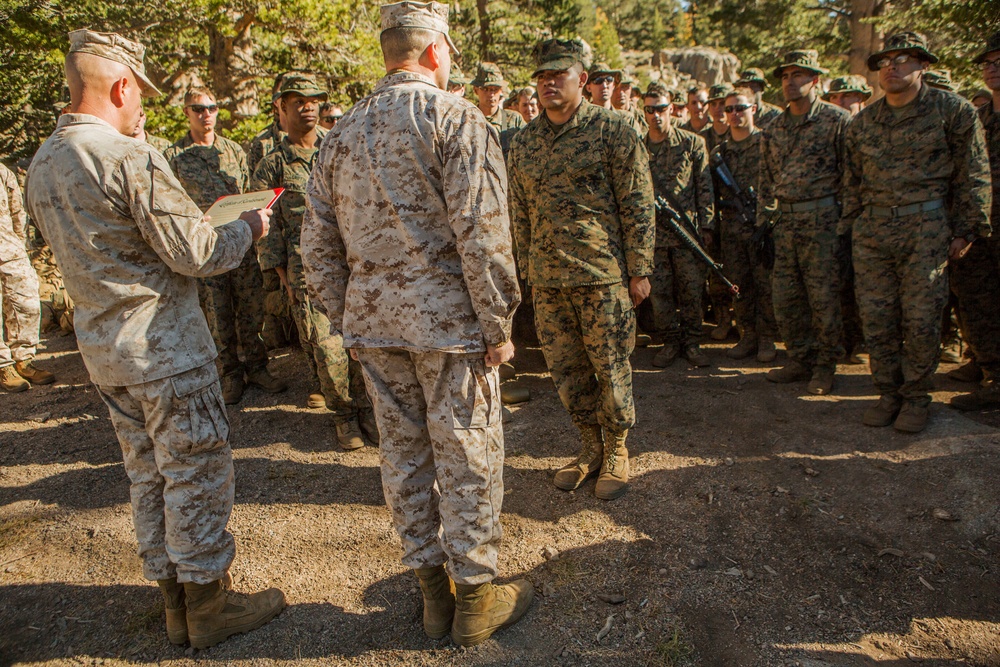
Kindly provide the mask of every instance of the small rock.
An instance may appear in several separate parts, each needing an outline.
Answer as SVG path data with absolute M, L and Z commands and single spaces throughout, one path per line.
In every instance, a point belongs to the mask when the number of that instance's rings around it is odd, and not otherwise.
M 739 577 L 743 577 L 743 572 L 739 568 L 733 567 L 724 571 L 724 574 L 728 576 Z
M 619 604 L 624 603 L 626 599 L 625 596 L 619 593 L 598 593 L 597 598 L 606 603 L 615 605 Z
M 767 565 L 763 565 L 763 569 L 770 574 L 774 576 L 778 575 L 777 571 Z
M 789 492 L 788 490 L 780 486 L 776 486 L 775 493 L 780 494 L 788 494 Z
M 659 570 L 659 574 L 663 575 L 667 574 L 667 569 L 665 568 L 660 568 Z
M 558 550 L 551 546 L 546 546 L 543 550 L 543 557 L 547 560 L 557 560 L 559 556 Z
M 555 596 L 555 591 L 554 587 L 551 582 L 545 582 L 542 587 L 542 595 L 547 598 Z
M 731 457 L 727 457 L 724 462 L 726 466 L 730 466 L 734 465 L 734 461 Z
M 26 419 L 29 421 L 39 423 L 45 423 L 51 416 L 51 412 L 44 412 L 27 416 Z
M 936 508 L 932 510 L 932 515 L 935 519 L 943 521 L 958 521 L 959 518 L 948 511 L 940 508 Z
M 901 550 L 893 548 L 882 548 L 878 553 L 879 557 L 886 555 L 892 555 L 898 557 L 904 557 L 905 553 Z
M 808 467 L 804 469 L 804 474 L 811 477 L 815 477 L 819 475 L 820 473 L 816 470 L 812 468 Z
M 944 641 L 945 646 L 950 649 L 955 649 L 956 645 L 955 643 L 952 639 L 948 638 Z

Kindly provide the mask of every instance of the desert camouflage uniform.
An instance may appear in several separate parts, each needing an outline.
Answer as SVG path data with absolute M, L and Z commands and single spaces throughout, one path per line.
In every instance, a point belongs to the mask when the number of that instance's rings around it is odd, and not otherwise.
M 250 249 L 238 267 L 232 271 L 203 279 L 199 286 L 202 304 L 218 350 L 221 376 L 237 373 L 252 373 L 267 366 L 267 353 L 260 335 L 263 324 L 263 281 L 255 253 Z M 239 144 L 217 135 L 212 147 L 196 145 L 189 133 L 163 152 L 174 173 L 189 195 L 204 213 L 219 197 L 246 192 L 248 178 L 246 157 Z M 239 356 L 240 347 L 243 351 L 244 363 Z
M 387 75 L 337 123 L 323 144 L 308 191 L 308 210 L 302 234 L 303 260 L 311 295 L 322 302 L 348 347 L 357 348 L 381 437 L 383 490 L 404 548 L 403 564 L 416 569 L 445 563 L 456 584 L 482 584 L 495 578 L 501 525 L 503 443 L 498 372 L 482 362 L 487 345 L 500 346 L 510 340 L 512 315 L 519 301 L 506 206 L 506 181 L 501 147 L 481 112 L 470 102 L 441 90 L 428 77 L 404 71 Z
M 509 157 L 511 220 L 519 249 L 518 266 L 532 289 L 537 329 L 547 365 L 563 404 L 578 427 L 600 423 L 610 434 L 621 434 L 636 422 L 629 360 L 636 317 L 626 288 L 631 277 L 652 276 L 654 239 L 653 196 L 646 150 L 642 141 L 620 115 L 583 101 L 573 117 L 562 126 L 553 125 L 543 113 L 516 136 Z
M 331 333 L 330 320 L 307 294 L 300 244 L 303 217 L 306 209 L 306 187 L 326 131 L 319 129 L 314 147 L 307 149 L 292 146 L 286 135 L 259 164 L 251 182 L 252 191 L 281 187 L 286 189 L 277 203 L 271 221 L 272 231 L 257 243 L 261 269 L 266 272 L 283 267 L 294 295 L 294 302 L 290 304 L 291 313 L 298 331 L 299 340 L 336 423 L 344 423 L 356 417 L 358 409 L 369 409 L 369 403 L 358 362 L 350 358 L 345 350 L 342 335 Z
M 14 173 L 0 163 L 0 312 L 2 319 L 0 330 L 0 367 L 33 359 L 39 342 L 40 320 L 39 286 L 37 276 L 28 258 L 26 247 L 26 218 L 23 208 L 21 191 Z
M 989 167 L 982 127 L 971 104 L 961 97 L 923 85 L 917 98 L 896 114 L 881 98 L 858 113 L 845 133 L 846 168 L 844 193 L 844 226 L 853 223 L 853 251 L 857 296 L 875 387 L 880 394 L 898 396 L 920 407 L 930 403 L 929 391 L 939 358 L 941 313 L 947 297 L 947 255 L 951 239 L 975 233 L 984 236 L 990 233 L 988 214 L 991 199 Z M 895 214 L 885 209 L 924 203 L 930 210 Z
M 763 224 L 771 213 L 768 209 L 777 198 L 781 218 L 774 229 L 775 257 L 772 279 L 772 293 L 774 313 L 790 358 L 808 368 L 819 367 L 834 371 L 837 361 L 843 356 L 839 266 L 837 260 L 839 208 L 835 199 L 840 189 L 844 166 L 842 140 L 850 115 L 842 109 L 817 98 L 803 118 L 794 117 L 788 110 L 762 130 L 758 224 Z
M 147 133 L 145 141 L 161 152 L 164 152 L 172 146 L 173 142 L 167 139 Z
M 152 580 L 171 578 L 205 584 L 220 579 L 234 557 L 234 542 L 226 527 L 234 499 L 233 465 L 228 440 L 228 421 L 214 364 L 216 349 L 198 301 L 196 278 L 235 269 L 252 243 L 250 226 L 240 221 L 213 230 L 173 175 L 164 156 L 147 144 L 125 136 L 101 119 L 83 114 L 64 114 L 32 163 L 27 180 L 28 210 L 54 251 L 76 307 L 75 322 L 79 350 L 92 379 L 109 407 L 130 480 L 134 520 L 146 577 Z
M 970 348 L 972 356 L 990 379 L 1000 378 L 1000 310 L 997 306 L 1000 302 L 1000 235 L 995 232 L 991 237 L 977 240 L 962 260 L 949 263 L 949 277 L 952 289 L 957 295 L 963 334 Z M 993 106 L 990 102 L 978 108 L 978 116 L 985 130 L 986 142 L 991 167 L 992 199 L 991 226 L 1000 225 L 1000 113 L 993 110 Z
M 734 311 L 741 336 L 748 334 L 774 339 L 778 334 L 772 304 L 771 271 L 761 263 L 754 263 L 750 258 L 749 243 L 755 229 L 754 222 L 748 224 L 740 219 L 732 200 L 734 196 L 724 185 L 718 188 L 719 202 L 718 232 L 721 238 L 722 260 L 728 278 L 740 288 L 741 299 L 734 301 Z M 736 141 L 731 137 L 720 145 L 720 151 L 723 159 L 740 188 L 745 191 L 751 187 L 758 191 L 761 131 L 755 128 L 754 132 L 742 141 Z
M 706 267 L 678 238 L 661 217 L 666 214 L 657 213 L 654 263 L 650 296 L 656 333 L 668 344 L 683 345 L 699 343 L 702 337 L 702 298 L 707 271 Z M 683 207 L 683 211 L 698 228 L 698 241 L 701 232 L 714 230 L 714 191 L 704 141 L 700 136 L 669 126 L 664 141 L 656 145 L 647 137 L 645 142 L 649 153 L 649 165 L 655 194 L 671 197 Z
M 251 141 L 247 153 L 247 157 L 248 173 L 252 176 L 261 159 L 265 156 L 270 153 L 286 134 L 281 130 L 276 118 L 270 125 L 255 136 Z

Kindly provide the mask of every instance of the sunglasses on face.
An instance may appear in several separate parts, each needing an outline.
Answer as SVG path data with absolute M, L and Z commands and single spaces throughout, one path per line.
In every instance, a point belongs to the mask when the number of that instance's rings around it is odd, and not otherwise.
M 325 122 L 333 123 L 337 122 L 340 118 L 340 116 L 323 116 L 322 119 Z
M 878 69 L 882 69 L 894 64 L 898 66 L 906 63 L 917 58 L 913 54 L 905 53 L 901 53 L 891 58 L 885 57 L 879 59 L 876 63 Z
M 602 75 L 603 76 L 598 76 L 592 79 L 591 83 L 598 85 L 603 85 L 614 82 L 614 77 L 610 76 Z
M 981 61 L 981 68 L 985 71 L 991 69 L 995 69 L 1000 70 L 1000 58 L 995 59 Z
M 663 105 L 648 105 L 644 106 L 644 110 L 646 113 L 653 114 L 661 113 L 665 112 L 670 109 L 672 105 L 668 104 Z
M 216 113 L 218 110 L 218 105 L 214 104 L 210 105 L 200 105 L 197 104 L 193 105 L 188 105 L 187 109 L 188 108 L 197 114 L 205 113 L 206 111 L 212 114 Z
M 742 113 L 747 110 L 751 108 L 752 105 L 740 104 L 735 105 L 729 105 L 724 107 L 724 111 L 727 113 Z

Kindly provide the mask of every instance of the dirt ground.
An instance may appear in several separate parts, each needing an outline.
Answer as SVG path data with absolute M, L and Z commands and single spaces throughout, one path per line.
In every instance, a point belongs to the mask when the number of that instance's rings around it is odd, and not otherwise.
M 330 414 L 304 408 L 308 372 L 301 352 L 280 349 L 271 370 L 292 382 L 290 391 L 274 397 L 252 388 L 231 413 L 237 480 L 236 505 L 230 526 L 237 539 L 236 588 L 249 591 L 273 584 L 285 590 L 290 606 L 266 627 L 201 652 L 169 645 L 158 590 L 142 579 L 130 516 L 127 481 L 106 409 L 90 385 L 72 337 L 48 339 L 38 361 L 60 376 L 56 385 L 0 399 L 0 664 L 189 664 L 458 665 L 801 665 L 1000 665 L 1000 412 L 963 416 L 942 403 L 965 388 L 939 374 L 930 428 L 916 437 L 860 425 L 861 413 L 873 396 L 866 366 L 840 366 L 835 396 L 804 397 L 804 385 L 776 386 L 765 381 L 760 363 L 732 363 L 713 345 L 711 369 L 691 370 L 682 359 L 666 370 L 652 369 L 653 348 L 638 350 L 633 360 L 639 422 L 629 439 L 634 483 L 626 497 L 608 504 L 593 497 L 593 482 L 571 494 L 553 488 L 551 473 L 575 454 L 576 435 L 549 382 L 538 350 L 519 350 L 518 363 L 534 399 L 517 407 L 507 427 L 501 579 L 528 576 L 540 594 L 523 621 L 473 650 L 426 638 L 420 628 L 420 596 L 414 580 L 399 562 L 399 546 L 381 492 L 376 449 L 345 453 L 332 446 Z

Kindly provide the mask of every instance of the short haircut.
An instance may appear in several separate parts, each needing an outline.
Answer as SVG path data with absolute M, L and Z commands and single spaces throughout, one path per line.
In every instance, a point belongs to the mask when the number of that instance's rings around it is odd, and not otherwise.
M 654 81 L 650 83 L 643 97 L 645 98 L 654 97 L 666 97 L 672 101 L 672 93 L 666 86 L 659 82 Z
M 522 98 L 526 97 L 530 99 L 531 98 L 537 98 L 537 93 L 536 89 L 532 86 L 526 86 L 519 89 L 517 93 L 516 97 L 518 101 Z
M 184 105 L 186 106 L 190 104 L 195 100 L 201 97 L 207 97 L 215 103 L 216 99 L 214 95 L 208 88 L 202 87 L 193 87 L 188 89 L 184 96 Z
M 331 102 L 327 101 L 322 103 L 319 109 L 319 113 L 322 115 L 332 112 L 337 105 Z
M 384 30 L 380 36 L 380 42 L 385 62 L 397 63 L 416 60 L 426 50 L 428 46 L 436 41 L 442 33 L 424 28 L 401 27 Z

